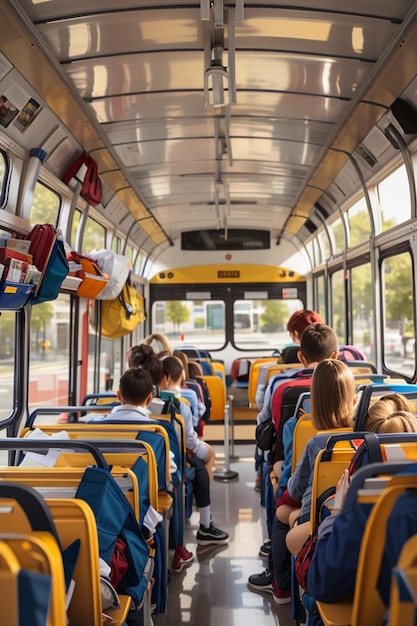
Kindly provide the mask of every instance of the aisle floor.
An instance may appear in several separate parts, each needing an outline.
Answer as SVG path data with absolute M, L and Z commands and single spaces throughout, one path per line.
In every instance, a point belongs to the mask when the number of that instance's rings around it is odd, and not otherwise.
M 259 494 L 254 490 L 255 476 L 253 455 L 254 445 L 241 445 L 234 448 L 234 455 L 230 462 L 230 469 L 238 473 L 238 478 L 232 481 L 214 480 L 211 485 L 212 513 L 215 524 L 231 536 L 228 546 L 197 547 L 195 536 L 200 518 L 196 509 L 186 527 L 185 538 L 187 548 L 193 551 L 196 560 L 180 573 L 172 573 L 168 589 L 168 606 L 166 614 L 154 615 L 155 626 L 176 626 L 180 624 L 189 624 L 201 626 L 252 626 L 257 623 L 266 626 L 294 626 L 290 605 L 276 606 L 270 593 L 253 593 L 247 586 L 247 579 L 252 574 L 260 572 L 267 566 L 267 560 L 258 555 L 259 549 L 266 537 L 265 509 L 261 506 Z M 218 469 L 224 469 L 222 449 L 215 447 L 218 454 Z

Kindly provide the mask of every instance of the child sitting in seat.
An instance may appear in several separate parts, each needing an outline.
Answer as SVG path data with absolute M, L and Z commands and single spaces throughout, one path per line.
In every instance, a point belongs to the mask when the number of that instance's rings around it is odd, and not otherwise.
M 189 372 L 189 361 L 187 355 L 179 350 L 174 350 L 173 355 L 180 359 L 183 365 L 184 373 L 184 379 L 181 384 L 181 396 L 189 402 L 192 414 L 194 427 L 197 433 L 200 420 L 203 416 L 206 410 L 203 400 L 201 387 L 196 383 L 189 382 L 190 377 Z
M 351 508 L 344 509 L 344 503 L 349 485 L 350 470 L 346 469 L 337 485 L 335 506 L 331 515 L 325 518 L 318 530 L 318 539 L 308 573 L 308 583 L 309 593 L 316 599 L 325 602 L 337 602 L 346 597 L 353 595 L 354 591 L 360 548 L 367 518 L 359 515 Z M 410 411 L 410 406 L 406 398 L 398 394 L 388 394 L 369 407 L 365 429 L 377 433 L 417 432 L 417 419 Z M 413 514 L 400 506 L 395 505 L 387 527 L 387 536 L 390 536 L 390 554 L 386 557 L 395 563 L 402 543 L 412 534 L 417 533 L 417 491 L 409 494 L 414 503 Z M 383 601 L 387 606 L 391 573 L 390 568 L 381 572 L 379 589 Z M 352 459 L 351 466 L 356 462 Z M 359 448 L 357 454 L 361 453 Z M 390 529 L 396 531 L 391 533 Z
M 289 528 L 288 523 L 283 523 L 274 516 L 272 522 L 271 553 L 269 557 L 269 568 L 260 574 L 255 574 L 249 577 L 248 587 L 256 591 L 268 591 L 273 593 L 274 603 L 283 604 L 291 601 L 289 588 L 290 584 L 290 554 L 286 547 L 285 538 Z M 304 330 L 301 338 L 300 355 L 302 364 L 310 370 L 312 375 L 316 366 L 323 360 L 335 359 L 338 353 L 338 345 L 337 338 L 334 332 L 329 326 L 317 323 L 309 326 Z M 286 503 L 293 507 L 297 507 L 297 503 L 291 499 L 286 491 L 277 505 Z M 348 369 L 346 365 L 341 366 Z
M 118 421 L 151 421 L 149 408 L 148 407 L 153 398 L 153 381 L 149 372 L 142 368 L 132 367 L 125 371 L 120 380 L 118 389 L 116 394 L 120 404 L 113 407 L 110 413 L 103 415 L 95 415 L 84 421 L 93 422 Z
M 114 407 L 110 413 L 104 416 L 94 417 L 88 421 L 104 423 L 108 421 L 133 422 L 153 422 L 149 408 L 152 404 L 155 386 L 151 375 L 144 367 L 131 367 L 121 376 L 117 396 L 121 404 Z M 128 356 L 129 362 L 137 362 L 141 360 L 154 374 L 161 375 L 162 369 L 161 363 L 154 354 L 152 349 L 147 346 L 138 346 L 131 350 Z M 195 556 L 183 545 L 176 545 L 172 567 L 172 571 L 181 571 L 184 566 L 193 562 Z M 172 469 L 175 474 L 177 467 L 171 458 Z
M 215 526 L 211 520 L 210 499 L 210 474 L 214 471 L 215 455 L 213 448 L 198 437 L 194 429 L 191 412 L 189 406 L 180 401 L 180 410 L 185 422 L 186 432 L 187 460 L 196 472 L 193 481 L 193 488 L 200 515 L 200 526 L 196 536 L 198 544 L 225 543 L 229 540 L 229 535 Z M 183 363 L 176 357 L 168 356 L 162 359 L 163 374 L 159 384 L 161 391 L 166 391 L 179 398 L 181 397 L 181 383 L 184 377 Z
M 332 359 L 327 359 L 318 364 L 313 375 L 311 390 L 311 406 L 313 426 L 318 430 L 330 431 L 334 429 L 351 428 L 353 424 L 354 409 L 356 404 L 356 386 L 354 377 L 349 368 L 344 362 Z M 290 530 L 286 537 L 286 543 L 291 552 L 298 553 L 308 536 L 311 502 L 311 477 L 314 467 L 316 456 L 323 447 L 329 435 L 318 434 L 309 441 L 297 466 L 293 475 L 289 478 L 287 486 L 290 497 L 296 500 L 301 500 L 301 509 L 285 505 L 277 507 L 276 516 L 284 524 L 288 524 Z M 294 527 L 296 520 L 299 524 Z
M 394 393 L 385 395 L 369 406 L 367 416 L 364 425 L 364 431 L 379 433 L 393 433 L 416 432 L 417 428 L 417 421 L 415 417 L 411 412 L 412 408 L 406 397 L 400 394 Z

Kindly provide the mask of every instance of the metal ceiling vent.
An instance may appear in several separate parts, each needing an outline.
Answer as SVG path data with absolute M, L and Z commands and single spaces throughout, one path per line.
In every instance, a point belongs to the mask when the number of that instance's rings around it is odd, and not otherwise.
M 377 160 L 369 150 L 362 144 L 358 146 L 357 151 L 358 155 L 372 168 L 376 165 L 377 161 Z
M 219 45 L 214 45 L 211 50 L 211 62 L 209 67 L 205 69 L 204 82 L 204 86 L 205 106 L 213 106 L 217 108 L 223 107 L 229 103 L 229 94 L 228 83 L 229 79 L 227 69 L 223 64 L 223 48 Z

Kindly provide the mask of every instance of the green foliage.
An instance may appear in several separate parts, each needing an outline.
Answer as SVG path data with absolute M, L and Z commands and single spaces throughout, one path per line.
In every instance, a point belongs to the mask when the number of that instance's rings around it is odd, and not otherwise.
M 79 210 L 75 210 L 74 215 L 71 226 L 71 239 L 70 244 L 74 249 L 75 247 L 76 241 L 76 237 L 81 218 L 81 213 Z
M 336 253 L 341 252 L 345 249 L 345 230 L 342 221 L 338 221 L 333 227 L 332 230 L 334 237 L 335 243 Z
M 260 327 L 261 332 L 275 332 L 283 328 L 284 324 L 290 316 L 288 305 L 281 301 L 275 300 L 271 300 L 264 303 L 264 312 L 260 315 L 261 329 Z
M 87 253 L 94 249 L 101 249 L 105 248 L 105 231 L 104 227 L 99 224 L 96 221 L 89 217 L 86 221 L 85 229 L 83 234 L 82 247 L 82 252 Z
M 371 228 L 369 216 L 368 211 L 365 204 L 363 209 L 359 211 L 354 215 L 349 218 L 350 236 L 350 247 L 355 246 L 367 240 L 371 234 Z
M 204 328 L 204 324 L 205 322 L 204 318 L 195 318 L 194 321 L 194 328 L 196 329 L 200 329 Z
M 54 314 L 54 308 L 51 302 L 44 302 L 33 307 L 31 315 L 31 331 L 39 332 L 44 329 L 48 322 L 53 318 Z
M 344 282 L 343 271 L 341 270 L 334 273 L 331 278 L 332 290 L 332 321 L 331 325 L 335 332 L 340 343 L 345 342 L 345 301 Z
M 15 312 L 3 311 L 2 310 L 0 318 L 0 358 L 6 358 L 13 354 L 14 350 L 15 319 Z
M 166 318 L 173 323 L 174 327 L 174 331 L 179 329 L 180 324 L 188 321 L 190 317 L 190 311 L 187 306 L 180 301 L 167 301 L 166 304 Z
M 371 270 L 370 264 L 362 265 L 358 268 L 353 268 L 351 272 L 352 313 L 353 317 L 361 316 L 363 319 L 367 319 L 373 315 L 373 294 Z
M 387 322 L 407 319 L 412 321 L 413 317 L 413 304 L 412 281 L 411 259 L 409 253 L 405 253 L 388 259 L 384 263 L 385 296 L 386 314 L 386 318 Z
M 57 224 L 60 205 L 60 199 L 57 194 L 44 185 L 38 182 L 36 183 L 30 214 L 30 219 L 33 224 L 43 224 L 47 223 L 55 225 Z

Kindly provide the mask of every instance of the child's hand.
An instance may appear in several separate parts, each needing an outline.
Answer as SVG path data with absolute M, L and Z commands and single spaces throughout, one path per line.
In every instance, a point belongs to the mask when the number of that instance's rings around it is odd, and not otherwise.
M 343 473 L 337 484 L 333 510 L 335 513 L 340 511 L 343 508 L 346 496 L 349 486 L 349 474 L 347 468 Z

